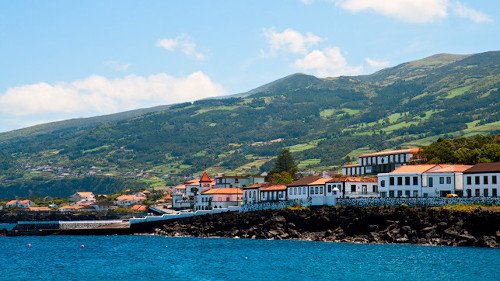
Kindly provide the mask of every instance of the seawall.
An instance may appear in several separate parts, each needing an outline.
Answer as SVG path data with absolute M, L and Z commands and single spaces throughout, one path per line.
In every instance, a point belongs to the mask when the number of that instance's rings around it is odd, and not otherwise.
M 242 213 L 225 213 L 180 219 L 172 221 L 143 224 L 134 227 L 130 230 L 135 233 L 150 233 L 171 236 L 220 237 L 262 239 L 292 239 L 339 242 L 372 243 L 407 243 L 429 245 L 464 246 L 490 247 L 495 248 L 499 247 L 500 229 L 500 212 L 490 211 L 479 208 L 466 211 L 454 211 L 443 208 L 373 207 L 352 207 L 328 207 L 294 210 L 289 209 L 261 211 Z

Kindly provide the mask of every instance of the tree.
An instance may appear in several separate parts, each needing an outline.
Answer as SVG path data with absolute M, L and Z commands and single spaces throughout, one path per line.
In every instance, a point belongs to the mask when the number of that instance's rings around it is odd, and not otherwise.
M 294 178 L 298 170 L 297 165 L 289 149 L 283 149 L 278 156 L 276 160 L 274 168 L 271 172 L 272 173 L 276 173 L 287 172 L 290 176 Z
M 268 180 L 270 182 L 273 184 L 289 184 L 293 182 L 294 180 L 292 176 L 287 172 L 276 172 L 269 175 Z

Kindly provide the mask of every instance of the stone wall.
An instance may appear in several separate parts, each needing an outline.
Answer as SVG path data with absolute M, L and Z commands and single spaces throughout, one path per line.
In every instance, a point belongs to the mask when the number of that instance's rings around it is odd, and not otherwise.
M 343 198 L 337 198 L 337 205 L 342 206 L 399 206 L 403 204 L 413 207 L 442 206 L 449 205 L 456 205 L 460 204 L 469 205 L 473 204 L 486 205 L 500 205 L 500 198 L 496 197 L 483 197 L 461 198 L 451 198 L 434 197 L 430 198 L 353 198 L 349 199 Z

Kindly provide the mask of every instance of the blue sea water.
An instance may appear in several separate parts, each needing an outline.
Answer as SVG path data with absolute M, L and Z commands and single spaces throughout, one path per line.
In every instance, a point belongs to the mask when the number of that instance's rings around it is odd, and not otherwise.
M 494 249 L 455 247 L 440 247 L 405 245 L 371 245 L 298 241 L 279 241 L 231 239 L 172 238 L 157 236 L 46 236 L 44 237 L 0 237 L 0 280 L 201 280 L 402 280 L 500 280 L 500 250 Z

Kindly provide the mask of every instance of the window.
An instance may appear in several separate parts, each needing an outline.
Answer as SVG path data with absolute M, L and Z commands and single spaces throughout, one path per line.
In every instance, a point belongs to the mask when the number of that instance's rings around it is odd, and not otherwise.
M 492 197 L 497 197 L 497 190 L 498 189 L 494 188 L 492 190 Z
M 497 177 L 498 176 L 494 175 L 492 177 L 492 184 L 497 184 Z
M 303 193 L 305 196 L 307 192 L 306 187 L 303 187 Z
M 351 192 L 356 192 L 356 185 L 351 185 Z
M 387 197 L 387 193 L 385 192 L 380 192 L 381 199 L 382 198 L 386 198 Z
M 483 179 L 483 184 L 486 184 L 484 185 L 488 184 L 488 176 L 484 176 Z
M 230 201 L 230 197 L 226 197 L 226 201 Z
M 327 192 L 330 193 L 331 193 L 332 190 L 331 185 L 328 185 L 328 187 Z
M 377 185 L 373 185 L 373 192 L 376 193 L 378 192 L 378 186 Z
M 392 186 L 394 185 L 394 177 L 390 177 L 390 181 L 389 185 Z
M 467 181 L 466 179 L 467 185 L 471 185 L 472 183 L 472 181 L 471 176 L 467 176 Z
M 302 188 L 299 187 L 298 190 L 298 195 L 301 195 L 302 193 Z M 305 192 L 304 193 L 305 195 Z
M 480 189 L 475 189 L 475 195 L 476 197 L 480 197 Z
M 419 177 L 415 176 L 413 178 L 413 185 L 418 185 L 418 178 Z
M 385 180 L 381 180 L 380 185 L 382 186 L 380 187 L 385 187 Z
M 315 194 L 318 194 L 318 187 L 317 186 L 313 189 L 315 189 Z
M 428 185 L 429 187 L 433 187 L 433 179 L 434 178 L 430 177 L 428 179 Z
M 389 191 L 389 197 L 392 198 L 394 197 L 394 191 Z
M 467 195 L 467 197 L 471 197 L 472 195 L 472 190 L 471 189 L 467 189 L 466 191 Z
M 483 195 L 484 197 L 488 197 L 488 189 L 484 189 L 483 191 Z
M 409 186 L 410 184 L 410 177 L 406 176 L 408 177 L 405 177 L 405 185 Z
M 402 185 L 403 179 L 402 177 L 397 177 L 397 183 L 400 187 Z
M 408 197 L 412 196 L 410 194 L 411 191 L 410 190 L 406 190 L 405 192 L 405 196 Z
M 447 184 L 451 184 L 451 177 L 446 177 L 446 182 Z
M 239 179 L 237 178 L 235 178 L 234 182 L 237 183 L 239 183 Z
M 402 190 L 398 190 L 397 192 L 397 196 L 400 197 L 401 197 L 403 193 Z
M 321 186 L 320 189 L 320 194 L 323 194 L 323 186 Z
M 480 184 L 480 177 L 479 176 L 475 176 L 475 184 L 478 185 Z
M 444 184 L 444 177 L 440 177 L 439 179 L 439 183 L 442 184 Z
M 418 192 L 419 191 L 415 190 L 413 192 L 413 197 L 418 197 Z

